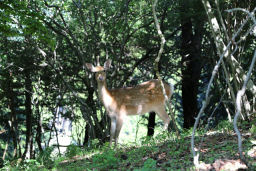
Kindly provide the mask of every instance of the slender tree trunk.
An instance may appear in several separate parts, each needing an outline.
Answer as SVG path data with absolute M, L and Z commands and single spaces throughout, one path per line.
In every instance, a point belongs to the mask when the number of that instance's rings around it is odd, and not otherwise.
M 5 147 L 2 158 L 2 160 L 5 160 L 5 157 L 7 153 L 9 145 L 10 139 L 8 139 L 8 140 Z M 1 163 L 0 165 L 1 167 Z
M 210 26 L 211 26 L 212 36 L 214 38 L 214 42 L 217 50 L 218 55 L 221 56 L 227 47 L 227 45 L 223 42 L 225 42 L 221 33 L 221 31 L 219 23 L 216 17 L 215 16 L 214 11 L 215 11 L 212 7 L 210 1 L 206 0 L 202 0 L 206 13 L 207 14 Z M 230 66 L 233 78 L 234 85 L 235 89 L 234 92 L 238 91 L 239 87 L 238 85 L 235 85 L 239 82 L 241 82 L 241 78 L 245 78 L 246 76 L 245 72 L 241 65 L 233 55 L 231 55 L 231 52 L 227 51 L 229 52 L 224 54 L 224 58 L 229 66 Z M 248 89 L 250 91 L 254 94 L 256 93 L 256 86 L 252 80 L 249 80 Z M 230 42 L 232 38 L 228 36 L 226 36 L 227 41 L 228 39 Z
M 54 129 L 56 137 L 57 146 L 59 154 L 60 155 L 61 155 L 60 148 L 59 140 L 58 135 L 58 131 L 54 123 L 53 127 L 54 125 Z
M 154 134 L 155 123 L 155 119 L 156 113 L 154 112 L 150 112 L 149 115 L 147 128 L 148 128 L 147 136 L 153 136 Z
M 41 143 L 42 135 L 42 122 L 41 115 L 39 109 L 39 104 L 36 104 L 36 108 L 37 120 L 37 125 L 36 140 L 37 144 L 40 152 L 43 151 L 42 144 L 41 146 L 42 142 Z
M 86 124 L 85 128 L 84 139 L 83 146 L 84 146 L 88 143 L 89 139 L 89 127 L 87 123 Z
M 27 70 L 25 73 L 25 98 L 26 96 L 25 103 L 26 121 L 26 141 L 25 150 L 23 154 L 23 159 L 26 158 L 31 158 L 31 151 L 30 151 L 33 145 L 32 142 L 32 108 L 31 98 L 32 86 L 32 82 L 30 76 L 30 74 Z
M 156 126 L 155 121 L 156 113 L 154 112 L 149 112 L 149 115 L 147 129 L 148 129 L 147 136 L 151 136 L 151 138 L 154 134 L 155 124 Z M 158 67 L 159 73 L 161 70 L 161 65 L 159 65 Z M 154 79 L 157 79 L 157 77 L 155 73 L 154 75 Z
M 35 158 L 34 151 L 34 147 L 33 142 L 34 144 L 33 137 L 33 132 L 31 132 L 31 134 L 30 138 L 31 136 L 30 141 L 30 152 L 29 150 L 30 154 L 29 155 L 30 159 L 33 158 Z
M 184 119 L 184 123 L 183 128 L 189 128 L 193 126 L 195 121 L 195 118 L 198 112 L 197 96 L 198 92 L 199 80 L 202 67 L 201 58 L 201 52 L 202 30 L 202 24 L 198 21 L 197 23 L 194 18 L 195 26 L 193 26 L 192 19 L 187 13 L 189 10 L 189 5 L 186 1 L 182 1 L 181 9 L 182 37 L 181 49 L 182 61 L 182 100 Z
M 7 86 L 8 84 L 7 91 L 9 93 L 7 93 L 9 101 L 8 107 L 10 110 L 10 125 L 12 138 L 13 144 L 13 157 L 17 157 L 17 150 L 18 146 L 17 139 L 17 122 L 15 106 L 15 97 L 13 89 L 12 74 L 11 70 L 8 74 L 10 74 L 7 77 Z
M 104 137 L 103 130 L 104 130 L 100 123 L 99 119 L 98 118 L 96 114 L 95 116 L 96 111 L 95 104 L 93 99 L 94 89 L 93 87 L 89 87 L 88 90 L 88 99 L 87 97 L 86 102 L 90 108 L 93 112 L 90 112 L 93 114 L 90 116 L 88 116 L 93 118 L 94 124 L 91 123 L 93 123 L 89 117 L 89 122 L 91 126 L 94 126 L 89 128 L 91 129 L 90 133 L 93 133 L 93 137 L 91 134 L 90 136 L 91 138 L 95 137 L 94 138 L 102 139 L 100 140 L 104 139 Z M 107 126 L 105 125 L 104 125 L 105 127 Z M 92 131 L 94 132 L 91 132 Z

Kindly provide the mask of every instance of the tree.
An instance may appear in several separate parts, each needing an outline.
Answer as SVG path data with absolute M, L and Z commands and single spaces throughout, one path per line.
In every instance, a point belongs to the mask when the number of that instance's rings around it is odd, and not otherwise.
M 183 127 L 187 129 L 193 126 L 195 121 L 195 117 L 198 112 L 198 92 L 200 76 L 203 64 L 203 58 L 201 54 L 201 46 L 203 38 L 204 32 L 204 15 L 196 11 L 202 11 L 202 7 L 200 1 L 195 1 L 190 1 L 189 3 L 186 1 L 180 1 L 180 14 L 182 29 L 181 38 L 182 40 L 180 49 L 182 58 L 182 99 L 184 122 Z

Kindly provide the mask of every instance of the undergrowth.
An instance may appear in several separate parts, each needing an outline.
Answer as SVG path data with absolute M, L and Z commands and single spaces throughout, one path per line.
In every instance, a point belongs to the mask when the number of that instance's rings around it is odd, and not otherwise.
M 182 133 L 180 138 L 178 139 L 173 135 L 165 133 L 153 138 L 146 137 L 141 140 L 140 145 L 136 144 L 121 144 L 116 148 L 109 148 L 109 144 L 107 143 L 100 147 L 94 148 L 81 148 L 73 145 L 69 147 L 64 155 L 52 157 L 53 148 L 45 149 L 36 159 L 21 161 L 18 159 L 5 163 L 5 167 L 1 170 L 143 170 L 147 171 L 154 170 L 195 170 L 193 163 L 193 159 L 190 148 L 191 130 L 187 130 Z M 210 130 L 207 132 L 201 131 L 197 131 L 195 142 L 197 147 L 200 142 L 202 137 L 204 137 L 201 146 L 200 157 L 200 161 L 211 164 L 218 160 L 239 160 L 237 142 L 237 138 L 232 129 L 231 123 L 223 122 L 214 130 Z M 256 141 L 255 126 L 250 127 L 245 123 L 239 125 L 239 127 L 246 131 L 243 132 L 243 150 L 245 153 L 252 169 L 256 169 L 256 158 L 248 156 L 248 152 L 256 147 Z M 256 155 L 256 148 L 254 152 Z

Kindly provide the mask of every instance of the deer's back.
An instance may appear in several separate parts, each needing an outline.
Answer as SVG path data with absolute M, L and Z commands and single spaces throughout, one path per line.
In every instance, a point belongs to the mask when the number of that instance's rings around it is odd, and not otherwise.
M 151 81 L 144 82 L 134 87 L 130 87 L 117 89 L 113 89 L 109 91 L 116 105 L 115 105 L 117 110 L 124 110 L 128 115 L 141 113 L 142 114 L 153 110 L 160 105 L 164 105 L 164 101 L 165 101 L 160 82 L 157 80 L 149 80 Z M 164 83 L 166 93 L 169 98 L 170 98 L 172 91 L 171 93 L 171 88 L 168 84 Z

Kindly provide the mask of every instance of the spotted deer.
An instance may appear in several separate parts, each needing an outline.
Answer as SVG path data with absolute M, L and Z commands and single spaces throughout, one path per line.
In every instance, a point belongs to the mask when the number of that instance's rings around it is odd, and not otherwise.
M 125 116 L 130 115 L 134 115 L 143 114 L 154 111 L 163 120 L 165 129 L 169 126 L 170 119 L 165 109 L 165 104 L 166 102 L 162 90 L 161 85 L 159 80 L 154 79 L 140 84 L 134 87 L 130 87 L 114 89 L 108 89 L 106 82 L 106 73 L 105 71 L 109 69 L 111 65 L 111 60 L 108 60 L 104 63 L 104 67 L 100 66 L 95 66 L 89 62 L 85 64 L 88 69 L 92 72 L 96 73 L 95 76 L 98 86 L 99 97 L 103 104 L 111 120 L 110 139 L 110 146 L 112 146 L 112 141 L 114 137 L 116 147 L 118 140 L 119 134 L 121 130 Z M 173 93 L 173 86 L 168 84 L 164 83 L 166 94 L 169 99 Z

